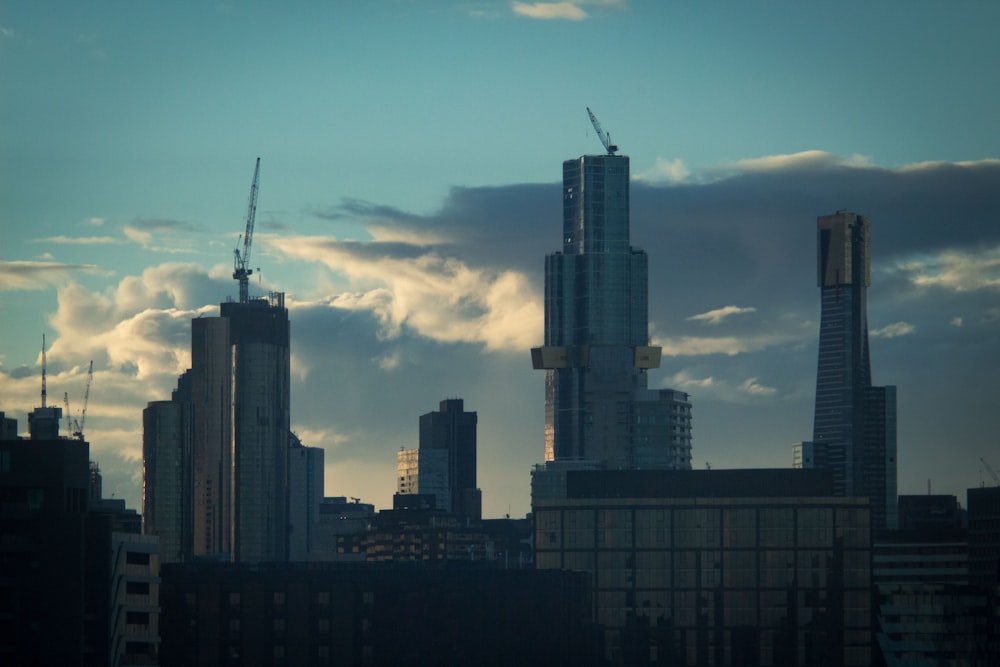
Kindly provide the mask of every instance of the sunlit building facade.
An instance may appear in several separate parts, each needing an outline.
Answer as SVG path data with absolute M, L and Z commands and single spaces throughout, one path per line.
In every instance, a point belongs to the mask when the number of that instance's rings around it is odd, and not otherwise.
M 647 390 L 647 370 L 660 367 L 661 349 L 649 345 L 647 253 L 630 245 L 629 194 L 629 157 L 614 155 L 588 155 L 563 162 L 563 201 L 562 250 L 545 257 L 545 307 L 544 346 L 532 349 L 533 367 L 546 370 L 545 461 L 592 461 L 611 469 L 636 468 L 690 468 L 691 433 L 690 406 L 685 393 Z

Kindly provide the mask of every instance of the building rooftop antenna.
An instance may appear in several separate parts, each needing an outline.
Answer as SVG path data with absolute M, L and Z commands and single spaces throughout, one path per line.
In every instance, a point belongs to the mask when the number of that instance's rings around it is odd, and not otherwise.
M 252 243 L 252 238 L 258 194 L 260 157 L 257 157 L 249 198 L 245 232 L 241 237 L 243 249 L 240 253 L 239 240 L 237 246 L 234 250 L 234 267 L 233 278 L 239 282 L 239 303 L 245 303 L 249 302 L 248 289 L 248 278 L 254 271 L 248 267 Z
M 617 145 L 612 144 L 610 136 L 602 127 L 598 120 L 588 106 L 587 111 L 593 126 L 606 150 L 608 155 L 615 155 L 618 149 Z
M 45 335 L 43 332 L 42 337 L 42 373 L 41 396 L 41 407 L 45 409 L 47 400 L 46 375 L 46 350 Z

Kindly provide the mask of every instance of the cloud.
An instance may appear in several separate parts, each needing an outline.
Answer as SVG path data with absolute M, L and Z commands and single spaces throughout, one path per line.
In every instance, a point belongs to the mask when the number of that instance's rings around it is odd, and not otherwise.
M 870 167 L 874 165 L 868 157 L 856 154 L 844 158 L 821 150 L 810 150 L 792 154 L 782 154 L 739 160 L 731 167 L 740 172 L 755 172 L 828 169 L 840 167 Z
M 7 290 L 39 290 L 64 283 L 78 273 L 95 274 L 106 273 L 94 264 L 69 264 L 47 261 L 0 261 L 0 291 Z
M 341 242 L 328 237 L 291 237 L 272 239 L 271 245 L 286 256 L 316 262 L 347 278 L 353 290 L 338 295 L 331 304 L 339 309 L 371 311 L 381 324 L 381 335 L 388 339 L 399 337 L 404 327 L 439 342 L 464 342 L 484 344 L 487 350 L 525 350 L 541 339 L 542 308 L 540 296 L 527 277 L 515 271 L 495 271 L 473 268 L 458 259 L 404 243 L 372 243 Z
M 954 327 L 959 328 L 963 326 L 963 317 L 957 316 L 950 321 L 950 325 Z
M 901 273 L 914 285 L 927 288 L 941 288 L 956 292 L 971 292 L 979 290 L 1000 290 L 1000 244 L 993 247 L 980 247 L 967 250 L 951 249 L 929 255 L 925 254 L 898 260 L 892 270 Z
M 62 235 L 57 236 L 35 239 L 34 242 L 41 242 L 72 245 L 103 245 L 120 244 L 125 243 L 125 240 L 118 238 L 106 236 L 76 237 L 69 237 Z
M 755 307 L 739 307 L 731 305 L 722 308 L 691 316 L 687 318 L 688 320 L 704 322 L 715 325 L 719 324 L 726 318 L 732 315 L 757 312 Z
M 680 183 L 688 181 L 691 176 L 691 171 L 680 158 L 669 160 L 658 156 L 654 165 L 647 170 L 633 174 L 631 178 L 635 181 L 654 184 L 673 183 Z
M 0 26 L 0 38 L 15 38 L 17 35 L 13 29 L 8 28 L 4 26 Z
M 915 331 L 915 327 L 911 324 L 902 321 L 893 323 L 881 328 L 870 330 L 869 335 L 876 338 L 894 338 L 911 334 Z
M 543 2 L 527 3 L 514 1 L 512 5 L 513 13 L 530 18 L 548 20 L 556 19 L 580 21 L 588 18 L 588 14 L 575 2 Z
M 192 236 L 202 232 L 202 227 L 192 223 L 174 220 L 149 218 L 151 219 L 137 219 L 123 226 L 122 231 L 126 238 L 146 249 L 161 252 L 175 253 L 196 251 L 198 247 Z

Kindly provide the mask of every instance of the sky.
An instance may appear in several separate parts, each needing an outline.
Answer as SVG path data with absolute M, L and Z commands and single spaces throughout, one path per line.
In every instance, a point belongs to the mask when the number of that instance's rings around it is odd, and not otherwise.
M 84 430 L 104 475 L 105 494 L 142 508 L 141 411 L 149 401 L 166 399 L 190 360 L 190 319 L 218 314 L 218 303 L 237 295 L 231 261 L 244 225 L 255 158 L 262 158 L 250 294 L 285 291 L 292 331 L 292 427 L 306 445 L 325 448 L 325 492 L 391 508 L 397 451 L 418 446 L 418 417 L 456 396 L 478 414 L 478 471 L 485 517 L 522 516 L 530 510 L 530 469 L 543 461 L 544 372 L 531 370 L 529 348 L 543 343 L 543 256 L 561 249 L 561 161 L 604 151 L 585 111 L 589 106 L 632 165 L 632 243 L 650 255 L 650 338 L 665 354 L 649 385 L 688 391 L 693 405 L 694 467 L 788 467 L 794 442 L 811 439 L 819 315 L 815 229 L 817 216 L 847 209 L 870 217 L 872 229 L 872 280 L 868 302 L 873 381 L 898 386 L 899 492 L 964 494 L 1000 469 L 1000 96 L 999 3 L 990 2 L 701 3 L 610 0 L 547 2 L 385 0 L 381 2 L 10 2 L 0 4 L 0 408 L 27 432 L 27 413 L 41 402 L 41 335 L 46 335 L 48 400 L 79 418 L 91 359 L 95 365 Z

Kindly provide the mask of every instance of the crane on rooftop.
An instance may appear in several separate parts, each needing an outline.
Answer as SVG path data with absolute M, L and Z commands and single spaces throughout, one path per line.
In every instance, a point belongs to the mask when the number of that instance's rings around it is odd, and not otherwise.
M 89 401 L 89 395 L 93 379 L 93 360 L 91 360 L 89 365 L 88 376 L 79 424 L 74 421 L 75 430 L 71 435 L 82 442 L 84 439 L 84 428 L 87 409 Z M 68 400 L 67 402 L 67 410 L 68 408 Z
M 588 106 L 587 109 L 588 114 L 593 126 L 606 150 L 608 155 L 615 155 L 618 149 L 618 147 L 611 142 L 610 134 L 604 130 L 598 120 Z
M 249 299 L 248 292 L 248 284 L 249 276 L 254 272 L 248 267 L 252 243 L 252 238 L 258 194 L 260 157 L 257 157 L 249 198 L 245 233 L 241 236 L 242 244 L 242 254 L 239 245 L 239 240 L 234 252 L 234 267 L 233 278 L 239 282 L 239 303 L 247 303 Z

